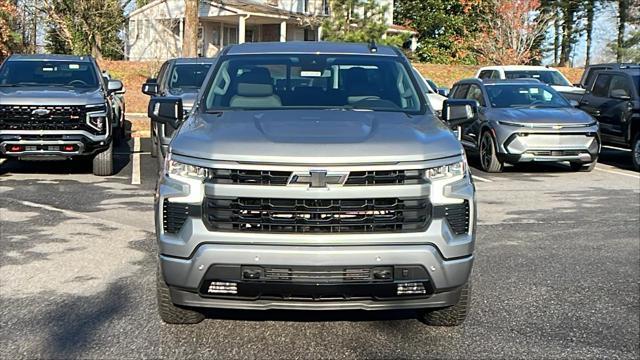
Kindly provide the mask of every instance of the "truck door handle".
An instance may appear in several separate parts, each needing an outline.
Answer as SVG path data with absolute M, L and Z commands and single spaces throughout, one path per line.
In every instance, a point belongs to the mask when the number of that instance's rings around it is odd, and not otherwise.
M 589 101 L 582 101 L 582 104 L 589 105 L 590 104 Z

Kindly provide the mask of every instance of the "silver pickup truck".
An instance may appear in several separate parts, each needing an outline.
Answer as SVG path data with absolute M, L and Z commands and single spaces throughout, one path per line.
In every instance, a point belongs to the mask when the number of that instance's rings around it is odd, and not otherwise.
M 152 119 L 178 128 L 170 144 L 156 195 L 156 229 L 159 253 L 157 289 L 160 316 L 167 323 L 197 323 L 203 319 L 201 308 L 330 310 L 349 309 L 379 310 L 392 309 L 414 309 L 425 324 L 453 326 L 463 323 L 470 301 L 470 275 L 474 258 L 475 224 L 475 192 L 461 145 L 448 127 L 476 119 L 475 101 L 453 99 L 445 104 L 443 115 L 449 125 L 434 117 L 405 56 L 395 48 L 363 44 L 289 42 L 241 44 L 225 48 L 214 64 L 187 119 L 183 120 L 182 100 L 174 97 L 151 98 L 148 114 Z

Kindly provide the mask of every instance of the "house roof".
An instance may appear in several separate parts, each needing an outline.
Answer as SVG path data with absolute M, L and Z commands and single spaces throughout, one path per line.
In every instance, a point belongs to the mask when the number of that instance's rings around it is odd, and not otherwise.
M 204 0 L 203 2 L 216 7 L 222 7 L 242 14 L 245 13 L 250 13 L 285 16 L 302 15 L 297 13 L 278 8 L 278 7 L 265 4 L 250 0 Z M 168 0 L 155 0 L 133 11 L 126 16 L 129 17 L 136 15 L 167 1 Z

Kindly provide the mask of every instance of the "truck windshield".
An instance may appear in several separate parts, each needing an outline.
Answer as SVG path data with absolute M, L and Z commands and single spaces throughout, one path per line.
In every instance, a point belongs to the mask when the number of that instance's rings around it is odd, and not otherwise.
M 493 84 L 486 86 L 489 99 L 492 107 L 499 108 L 515 108 L 526 107 L 530 108 L 545 107 L 557 108 L 562 107 L 570 107 L 570 105 L 564 97 L 548 86 L 534 85 Z
M 188 90 L 198 90 L 201 86 L 207 74 L 211 64 L 176 64 L 173 68 L 169 80 L 169 88 L 171 93 L 179 93 Z
M 519 70 L 517 71 L 505 71 L 505 75 L 506 79 L 515 79 L 530 78 L 537 79 L 540 81 L 549 85 L 562 86 L 572 86 L 558 71 L 554 70 Z
M 0 70 L 0 86 L 59 86 L 83 88 L 98 88 L 99 85 L 95 70 L 91 63 L 87 62 L 57 61 L 13 61 L 6 61 Z
M 230 56 L 222 60 L 211 83 L 207 88 L 204 107 L 206 111 L 214 111 L 226 109 L 253 109 L 276 110 L 310 108 L 315 109 L 349 109 L 367 111 L 386 111 L 416 113 L 424 113 L 426 107 L 404 65 L 396 59 L 378 56 L 310 55 L 253 55 Z

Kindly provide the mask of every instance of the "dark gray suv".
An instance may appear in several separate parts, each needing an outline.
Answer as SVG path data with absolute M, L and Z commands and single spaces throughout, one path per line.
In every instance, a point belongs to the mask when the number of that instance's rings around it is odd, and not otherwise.
M 44 158 L 52 159 L 91 158 L 93 163 L 93 173 L 97 175 L 111 175 L 113 171 L 113 137 L 123 134 L 120 122 L 114 119 L 110 95 L 122 90 L 123 85 L 120 81 L 103 79 L 97 64 L 93 58 L 86 56 L 48 55 L 12 55 L 0 67 L 0 157 L 7 157 L 23 159 Z
M 160 317 L 168 323 L 194 323 L 204 319 L 199 308 L 331 310 L 348 309 L 380 310 L 389 309 L 417 309 L 424 322 L 434 325 L 458 325 L 465 319 L 470 301 L 470 275 L 474 258 L 475 224 L 475 192 L 460 143 L 446 125 L 434 116 L 407 59 L 397 48 L 323 42 L 289 42 L 285 43 L 251 43 L 225 48 L 208 76 L 192 110 L 171 141 L 156 195 L 156 231 L 159 251 L 158 298 Z M 159 97 L 151 99 L 148 115 L 156 121 L 172 125 L 183 121 L 182 99 Z M 451 123 L 473 120 L 475 102 L 462 100 L 447 102 Z
M 489 172 L 501 172 L 504 163 L 547 162 L 569 162 L 574 171 L 591 171 L 595 166 L 600 150 L 599 128 L 596 120 L 582 110 L 577 109 L 562 95 L 548 85 L 535 80 L 518 79 L 510 80 L 492 80 L 466 79 L 455 84 L 451 91 L 450 99 L 466 99 L 476 101 L 479 107 L 477 121 L 463 125 L 461 129 L 461 141 L 468 150 L 479 155 L 480 164 L 483 170 Z

